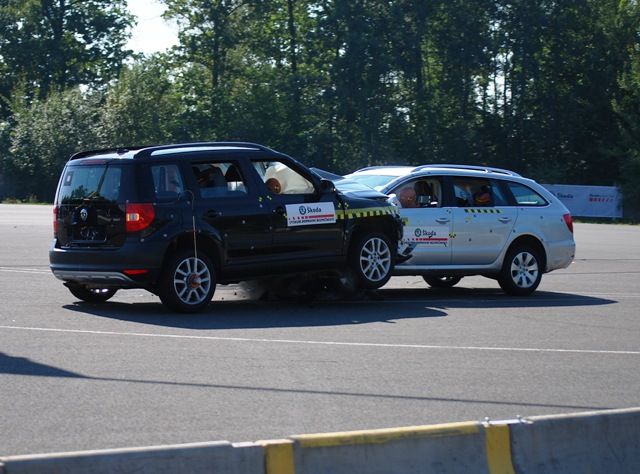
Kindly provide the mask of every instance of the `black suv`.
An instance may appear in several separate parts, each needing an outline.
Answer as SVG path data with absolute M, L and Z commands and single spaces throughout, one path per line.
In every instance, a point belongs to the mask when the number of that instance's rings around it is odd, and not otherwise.
M 395 262 L 397 245 L 402 233 L 402 225 L 396 208 L 386 202 L 386 196 L 371 190 L 338 191 L 334 184 L 290 157 L 260 145 L 235 142 L 215 142 L 89 151 L 73 155 L 63 170 L 57 190 L 54 211 L 54 238 L 50 251 L 50 266 L 55 276 L 64 282 L 74 296 L 86 302 L 105 302 L 120 288 L 144 288 L 158 295 L 164 304 L 175 311 L 190 312 L 200 310 L 210 302 L 217 284 L 291 274 L 347 276 L 361 288 L 376 289 L 387 283 Z

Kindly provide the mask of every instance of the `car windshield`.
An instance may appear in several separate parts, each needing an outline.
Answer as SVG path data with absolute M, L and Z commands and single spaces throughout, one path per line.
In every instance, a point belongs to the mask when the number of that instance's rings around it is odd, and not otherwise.
M 380 175 L 364 173 L 355 173 L 347 176 L 348 179 L 370 187 L 375 189 L 379 191 L 387 184 L 397 177 L 393 175 Z
M 370 191 L 373 189 L 364 183 L 351 179 L 351 177 L 345 177 L 317 168 L 311 168 L 313 172 L 319 176 L 332 182 L 340 192 L 346 192 Z

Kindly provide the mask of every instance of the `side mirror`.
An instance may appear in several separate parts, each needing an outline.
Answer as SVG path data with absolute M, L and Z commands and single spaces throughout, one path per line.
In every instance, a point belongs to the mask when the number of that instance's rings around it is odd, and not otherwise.
M 324 193 L 325 192 L 335 192 L 336 190 L 334 183 L 332 181 L 325 179 L 321 179 L 320 182 L 320 191 Z
M 393 194 L 388 195 L 387 202 L 394 206 L 401 208 L 401 204 L 396 194 L 395 193 L 391 193 Z

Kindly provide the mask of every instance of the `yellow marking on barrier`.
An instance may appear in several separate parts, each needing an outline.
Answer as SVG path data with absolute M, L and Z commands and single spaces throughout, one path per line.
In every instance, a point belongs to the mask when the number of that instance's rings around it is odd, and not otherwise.
M 295 474 L 295 467 L 293 446 L 294 444 L 293 440 L 284 439 L 279 440 L 258 441 L 257 444 L 261 444 L 265 451 L 265 474 Z
M 485 426 L 485 437 L 488 469 L 490 474 L 515 474 L 512 461 L 510 442 L 510 436 L 509 425 L 493 425 Z
M 395 440 L 418 438 L 439 438 L 453 436 L 465 436 L 479 433 L 480 425 L 476 422 L 463 422 L 446 424 L 400 428 L 369 430 L 345 432 L 315 434 L 291 436 L 290 438 L 298 442 L 301 448 L 311 448 L 358 445 L 373 444 L 381 444 Z

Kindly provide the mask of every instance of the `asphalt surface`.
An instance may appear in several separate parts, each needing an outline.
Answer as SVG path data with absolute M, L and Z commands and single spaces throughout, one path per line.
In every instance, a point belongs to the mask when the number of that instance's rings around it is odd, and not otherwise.
M 452 291 L 431 291 L 420 278 L 396 278 L 372 296 L 351 301 L 325 299 L 303 302 L 260 301 L 240 286 L 219 287 L 211 307 L 204 314 L 184 316 L 168 313 L 155 296 L 140 290 L 121 291 L 106 305 L 80 304 L 47 269 L 52 216 L 50 206 L 0 205 L 0 455 L 8 455 L 224 440 L 235 442 L 277 438 L 297 434 L 466 421 L 640 406 L 640 226 L 576 224 L 577 255 L 573 266 L 544 276 L 539 290 L 527 299 L 504 296 L 494 281 L 478 277 L 466 278 Z

